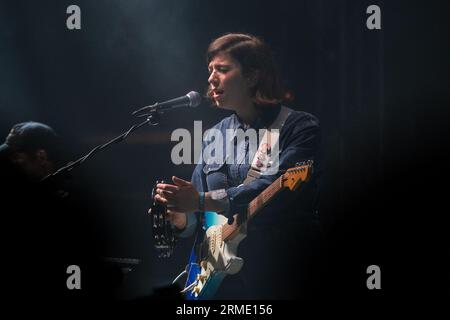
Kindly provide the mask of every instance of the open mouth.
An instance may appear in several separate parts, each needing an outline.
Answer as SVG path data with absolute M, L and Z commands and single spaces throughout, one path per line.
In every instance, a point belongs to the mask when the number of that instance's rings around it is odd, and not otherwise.
M 222 90 L 214 90 L 212 91 L 213 95 L 212 94 L 213 99 L 217 99 L 218 98 L 222 95 L 223 95 L 224 91 Z

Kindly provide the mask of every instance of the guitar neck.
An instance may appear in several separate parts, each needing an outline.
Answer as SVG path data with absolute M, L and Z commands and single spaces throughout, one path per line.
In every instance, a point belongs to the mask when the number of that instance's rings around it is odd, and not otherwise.
M 252 200 L 248 206 L 247 213 L 247 220 L 249 220 L 255 216 L 261 209 L 271 201 L 271 199 L 283 189 L 283 185 L 282 181 L 283 175 L 276 180 L 253 200 Z
M 292 191 L 297 189 L 301 183 L 309 180 L 312 169 L 312 160 L 307 162 L 307 164 L 300 164 L 295 167 L 288 170 L 262 192 L 248 205 L 247 212 L 247 221 L 251 219 L 281 191 L 285 187 L 289 188 Z M 237 223 L 237 219 L 234 220 L 232 224 L 224 224 L 222 228 L 222 238 L 224 241 L 233 236 L 239 231 L 240 227 Z M 238 215 L 234 215 L 235 218 Z
M 276 180 L 253 200 L 252 200 L 248 206 L 247 213 L 247 221 L 249 220 L 259 212 L 278 192 L 282 190 L 283 186 L 283 175 Z M 225 223 L 222 228 L 223 240 L 226 241 L 231 237 L 238 231 L 239 227 L 237 223 L 236 218 L 231 225 Z

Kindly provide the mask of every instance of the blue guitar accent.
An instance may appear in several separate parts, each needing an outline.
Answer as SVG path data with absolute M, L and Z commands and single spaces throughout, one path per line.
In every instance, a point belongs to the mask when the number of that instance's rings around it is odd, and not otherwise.
M 217 290 L 226 274 L 222 273 L 223 274 L 217 274 L 211 277 L 208 281 L 208 290 L 203 290 L 200 295 L 196 295 L 193 290 L 188 290 L 185 296 L 187 300 L 201 300 L 212 299 Z M 196 239 L 196 243 L 195 243 L 190 255 L 188 267 L 188 277 L 186 283 L 185 288 L 192 284 L 195 284 L 197 279 L 197 275 L 201 274 L 201 268 L 198 262 L 200 255 L 196 251 L 203 249 L 198 247 L 202 245 L 201 241 L 204 239 Z M 220 226 L 227 222 L 227 218 L 224 216 L 212 211 L 207 211 L 202 214 L 203 225 L 202 227 L 205 231 L 211 227 L 216 226 Z

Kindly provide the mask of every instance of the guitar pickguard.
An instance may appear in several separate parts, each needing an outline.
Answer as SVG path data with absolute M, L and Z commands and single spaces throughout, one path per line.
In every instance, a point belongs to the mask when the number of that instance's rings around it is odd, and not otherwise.
M 245 225 L 241 226 L 241 230 L 237 235 L 228 241 L 224 242 L 222 238 L 222 226 L 228 222 L 227 218 L 214 212 L 204 212 L 204 223 L 203 227 L 206 231 L 203 242 L 195 245 L 203 245 L 205 250 L 199 250 L 207 253 L 202 257 L 198 256 L 192 251 L 190 259 L 190 266 L 191 266 L 185 288 L 192 286 L 192 290 L 186 292 L 186 298 L 191 300 L 206 299 L 212 298 L 216 292 L 220 284 L 226 275 L 238 273 L 243 266 L 244 260 L 236 255 L 239 243 L 245 238 Z

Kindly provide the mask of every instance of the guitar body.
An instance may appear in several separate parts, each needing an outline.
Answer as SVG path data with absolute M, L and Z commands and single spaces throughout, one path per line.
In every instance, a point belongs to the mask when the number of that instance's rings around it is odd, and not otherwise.
M 185 293 L 188 300 L 199 300 L 212 299 L 226 275 L 238 273 L 243 266 L 244 260 L 237 256 L 237 252 L 239 244 L 246 236 L 245 230 L 246 226 L 245 224 L 238 227 L 234 235 L 225 241 L 222 238 L 222 227 L 228 222 L 227 218 L 214 212 L 204 212 L 203 230 L 207 231 L 203 234 L 203 239 L 197 239 L 190 256 L 189 265 L 188 278 L 185 287 L 194 287 Z

